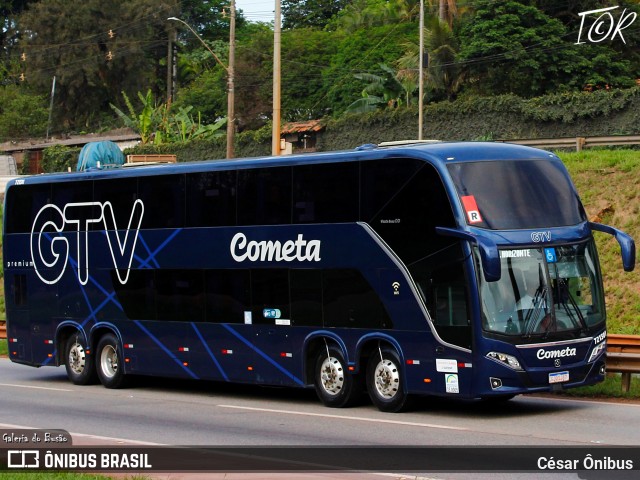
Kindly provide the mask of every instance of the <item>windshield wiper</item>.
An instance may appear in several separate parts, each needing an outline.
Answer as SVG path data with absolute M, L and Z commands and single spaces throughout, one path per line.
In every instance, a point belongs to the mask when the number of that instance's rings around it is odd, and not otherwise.
M 524 319 L 524 338 L 530 337 L 538 323 L 544 320 L 546 313 L 547 287 L 540 286 L 536 291 L 532 301 L 533 308 L 528 311 Z M 542 318 L 539 316 L 542 310 Z M 549 327 L 546 328 L 545 333 L 547 332 Z
M 584 317 L 584 316 L 579 308 L 568 287 L 568 281 L 565 279 L 561 279 L 560 284 L 568 299 L 571 305 L 571 310 L 565 301 L 561 297 L 560 301 L 563 306 L 565 311 L 571 320 L 575 324 L 579 324 L 583 330 L 585 334 L 588 330 L 588 326 Z M 576 313 L 578 318 L 579 322 L 575 321 Z

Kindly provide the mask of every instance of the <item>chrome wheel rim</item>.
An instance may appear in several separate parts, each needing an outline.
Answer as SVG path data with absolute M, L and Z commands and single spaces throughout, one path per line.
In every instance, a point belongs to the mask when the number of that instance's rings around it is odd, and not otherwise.
M 73 373 L 78 375 L 82 374 L 85 368 L 86 364 L 86 353 L 82 345 L 76 341 L 71 347 L 69 351 L 68 364 Z
M 111 378 L 117 373 L 118 369 L 118 358 L 116 349 L 112 345 L 108 345 L 103 348 L 101 353 L 101 357 L 100 361 L 101 365 L 101 369 L 103 373 L 106 377 Z
M 320 370 L 320 379 L 322 387 L 327 394 L 334 395 L 338 394 L 343 390 L 345 378 L 343 366 L 337 358 L 333 357 L 329 357 L 323 360 Z
M 385 359 L 380 362 L 377 365 L 374 372 L 374 384 L 377 392 L 381 398 L 388 400 L 393 399 L 398 392 L 400 384 L 400 373 L 398 368 L 390 359 Z

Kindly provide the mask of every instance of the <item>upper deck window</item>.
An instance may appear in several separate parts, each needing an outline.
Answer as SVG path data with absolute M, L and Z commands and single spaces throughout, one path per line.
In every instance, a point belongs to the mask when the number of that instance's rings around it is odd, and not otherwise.
M 448 168 L 467 215 L 468 225 L 496 230 L 543 228 L 575 225 L 586 220 L 586 215 L 569 177 L 560 161 L 542 160 L 492 161 L 483 161 L 448 164 Z

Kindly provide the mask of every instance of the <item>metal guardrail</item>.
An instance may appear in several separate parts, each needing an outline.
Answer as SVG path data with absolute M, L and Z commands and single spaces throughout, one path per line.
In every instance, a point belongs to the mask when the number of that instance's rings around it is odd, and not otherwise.
M 526 139 L 500 140 L 500 142 L 510 143 L 546 149 L 561 148 L 575 148 L 576 151 L 580 151 L 584 148 L 602 146 L 635 145 L 640 145 L 640 135 L 624 135 L 619 136 L 582 137 L 557 138 L 551 139 Z
M 632 373 L 640 374 L 640 336 L 632 335 L 610 334 L 607 338 L 606 367 L 608 373 L 622 373 L 622 392 L 629 392 Z

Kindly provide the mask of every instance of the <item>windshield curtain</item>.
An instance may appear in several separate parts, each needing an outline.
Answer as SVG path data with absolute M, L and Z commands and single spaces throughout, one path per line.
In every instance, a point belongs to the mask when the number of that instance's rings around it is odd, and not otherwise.
M 593 243 L 544 248 L 500 250 L 501 264 L 501 279 L 496 282 L 487 282 L 479 275 L 483 325 L 483 330 L 494 333 L 522 337 L 541 334 L 548 335 L 556 332 L 585 331 L 605 321 L 604 302 L 597 260 Z
M 539 160 L 522 160 L 465 162 L 448 164 L 448 169 L 467 213 L 467 218 L 470 225 L 494 230 L 544 228 L 575 225 L 586 220 L 586 215 L 566 170 L 559 160 L 541 159 Z

